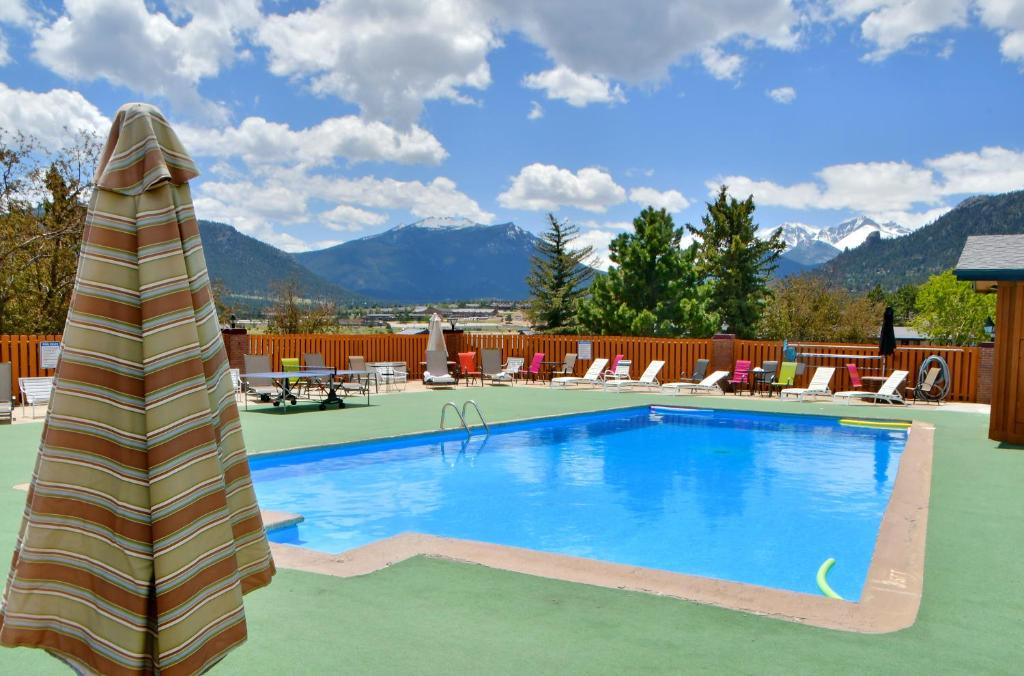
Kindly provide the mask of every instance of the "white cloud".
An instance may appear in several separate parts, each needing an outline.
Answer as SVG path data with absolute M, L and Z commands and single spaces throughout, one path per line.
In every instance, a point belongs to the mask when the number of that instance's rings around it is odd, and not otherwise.
M 977 152 L 960 152 L 925 161 L 926 165 L 940 173 L 944 179 L 941 189 L 943 194 L 997 193 L 1024 189 L 1024 152 L 1016 151 L 1000 147 L 986 147 Z
M 410 164 L 440 164 L 448 155 L 436 137 L 416 125 L 400 132 L 380 122 L 363 120 L 355 115 L 327 119 L 310 128 L 294 130 L 287 125 L 256 117 L 247 118 L 239 126 L 216 129 L 179 125 L 178 131 L 190 152 L 200 156 L 239 157 L 251 165 L 280 163 L 316 166 L 329 164 L 341 157 L 353 162 L 371 161 Z
M 543 108 L 539 102 L 535 101 L 531 101 L 531 105 L 530 110 L 527 115 L 527 120 L 537 120 L 543 118 L 544 112 Z
M 333 95 L 358 105 L 365 116 L 406 126 L 416 121 L 426 100 L 447 99 L 464 103 L 472 100 L 463 92 L 467 88 L 482 90 L 490 85 L 490 70 L 485 56 L 501 42 L 492 31 L 488 17 L 481 13 L 475 3 L 450 0 L 415 2 L 408 0 L 383 0 L 371 3 L 360 0 L 326 0 L 315 8 L 266 17 L 259 28 L 258 41 L 267 47 L 271 73 L 307 82 L 314 93 Z
M 7 24 L 22 27 L 29 25 L 31 21 L 32 14 L 24 0 L 4 0 L 0 5 L 0 24 Z M 9 51 L 9 46 L 6 38 L 2 31 L 0 33 L 0 66 L 8 65 L 12 60 Z
M 971 0 L 832 0 L 832 8 L 836 17 L 850 21 L 859 21 L 862 38 L 873 45 L 873 50 L 865 55 L 865 60 L 880 61 L 928 35 L 949 27 L 962 27 L 967 24 Z
M 782 104 L 790 104 L 796 99 L 797 93 L 794 87 L 788 86 L 784 86 L 782 87 L 774 88 L 766 92 L 767 96 L 776 102 Z
M 700 57 L 705 69 L 717 80 L 732 80 L 737 78 L 744 64 L 744 60 L 742 56 L 735 54 L 729 54 L 714 46 L 710 46 L 701 50 Z
M 629 200 L 644 207 L 651 206 L 658 208 L 663 208 L 670 212 L 680 212 L 691 204 L 678 190 L 659 191 L 653 188 L 645 187 L 633 188 L 629 193 Z
M 481 209 L 475 200 L 458 190 L 456 184 L 446 177 L 438 177 L 428 182 L 406 181 L 368 176 L 352 178 L 315 174 L 302 167 L 277 167 L 270 171 L 239 180 L 209 180 L 199 183 L 194 190 L 196 211 L 201 218 L 228 222 L 244 232 L 287 250 L 303 250 L 309 246 L 293 236 L 276 230 L 304 224 L 321 226 L 330 231 L 350 231 L 385 223 L 388 216 L 367 209 L 407 210 L 420 217 L 442 214 L 466 217 L 479 222 L 489 223 L 495 215 Z
M 342 204 L 318 215 L 328 229 L 340 232 L 345 231 L 356 231 L 364 229 L 367 225 L 380 225 L 386 222 L 387 218 L 382 214 L 368 211 L 348 205 Z
M 620 86 L 612 84 L 604 77 L 576 72 L 565 66 L 560 65 L 552 69 L 524 76 L 523 85 L 528 88 L 544 90 L 549 99 L 561 99 L 575 107 L 583 107 L 592 103 L 625 103 L 626 99 Z
M 1024 4 L 1017 0 L 977 0 L 977 6 L 980 17 L 983 24 L 999 33 L 1001 37 L 1000 51 L 1006 60 L 1024 62 Z
M 64 89 L 54 89 L 47 92 L 35 92 L 11 88 L 0 82 L 0 127 L 10 132 L 19 132 L 36 137 L 51 150 L 55 150 L 70 140 L 69 134 L 82 130 L 95 133 L 104 139 L 112 123 L 96 107 L 78 92 Z
M 536 163 L 523 167 L 512 180 L 512 185 L 498 197 L 499 203 L 507 208 L 554 211 L 563 206 L 570 206 L 594 212 L 603 212 L 610 206 L 620 203 L 625 199 L 626 191 L 614 181 L 609 174 L 599 169 L 591 167 L 580 169 L 577 173 L 552 165 Z
M 33 43 L 35 59 L 58 75 L 73 81 L 91 81 L 101 79 L 146 95 L 165 97 L 179 112 L 199 112 L 215 119 L 224 119 L 226 112 L 222 106 L 203 99 L 196 89 L 199 81 L 216 75 L 234 60 L 240 35 L 257 24 L 260 16 L 257 0 L 235 0 L 212 2 L 178 0 L 171 3 L 173 18 L 161 12 L 151 12 L 141 0 L 64 0 L 64 13 L 48 24 L 40 25 L 35 32 Z
M 581 230 L 580 235 L 573 245 L 579 247 L 592 246 L 594 250 L 594 256 L 593 267 L 606 271 L 611 264 L 609 256 L 609 245 L 619 231 L 598 228 Z
M 790 49 L 796 46 L 801 17 L 790 0 L 643 0 L 633 3 L 584 0 L 519 0 L 513 3 L 502 0 L 484 0 L 502 28 L 518 31 L 545 50 L 552 61 L 577 73 L 587 73 L 630 84 L 657 83 L 667 78 L 669 68 L 688 56 L 699 53 L 702 49 L 732 40 L 749 45 L 767 45 L 775 48 Z
M 705 182 L 710 194 L 714 195 L 722 183 L 728 185 L 731 194 L 742 198 L 752 193 L 757 204 L 798 209 L 844 209 L 866 214 L 877 220 L 892 220 L 912 227 L 930 222 L 950 208 L 945 198 L 982 193 L 997 193 L 1024 189 L 1024 152 L 1000 147 L 987 147 L 975 152 L 959 152 L 925 160 L 920 167 L 904 162 L 866 162 L 827 166 L 816 173 L 817 180 L 787 185 L 740 176 L 721 177 Z

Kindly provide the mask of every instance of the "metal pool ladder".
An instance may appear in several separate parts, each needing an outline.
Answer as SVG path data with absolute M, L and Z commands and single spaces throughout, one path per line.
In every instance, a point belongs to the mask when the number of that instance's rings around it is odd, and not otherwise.
M 467 435 L 471 435 L 471 429 L 466 420 L 466 413 L 467 407 L 471 405 L 475 410 L 486 433 L 489 434 L 489 427 L 484 417 L 478 404 L 473 400 L 468 400 L 463 405 L 461 411 L 455 402 L 450 401 L 445 403 L 442 408 L 440 427 L 441 431 L 445 429 L 446 413 L 449 407 L 454 411 Z

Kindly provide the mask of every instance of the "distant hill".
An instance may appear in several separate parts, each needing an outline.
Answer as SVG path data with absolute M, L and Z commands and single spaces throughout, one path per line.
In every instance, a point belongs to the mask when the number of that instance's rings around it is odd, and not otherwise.
M 890 291 L 906 284 L 919 284 L 932 275 L 954 267 L 968 235 L 1019 234 L 1024 233 L 1024 190 L 1000 195 L 969 198 L 931 224 L 906 235 L 892 239 L 881 239 L 878 234 L 873 234 L 857 247 L 839 255 L 819 268 L 820 273 L 852 291 L 868 291 L 878 283 Z
M 398 226 L 382 233 L 351 241 L 326 249 L 295 254 L 294 259 L 318 276 L 364 295 L 387 301 L 408 303 L 493 298 L 515 300 L 528 298 L 526 280 L 537 237 L 511 223 L 484 225 L 460 218 L 429 218 L 407 225 Z
M 205 256 L 211 279 L 222 283 L 227 291 L 236 296 L 271 296 L 273 283 L 288 279 L 294 279 L 298 282 L 300 294 L 308 298 L 326 298 L 342 303 L 359 300 L 359 296 L 337 285 L 318 277 L 296 262 L 292 256 L 272 246 L 241 233 L 231 226 L 222 223 L 200 220 L 199 225 Z

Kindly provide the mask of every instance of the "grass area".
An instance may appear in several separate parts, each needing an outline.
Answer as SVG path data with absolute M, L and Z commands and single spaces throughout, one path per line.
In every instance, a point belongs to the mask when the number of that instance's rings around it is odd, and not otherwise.
M 863 673 L 882 674 L 951 673 L 1017 674 L 1024 650 L 1024 580 L 1017 555 L 1024 540 L 1024 450 L 1001 448 L 986 439 L 988 416 L 937 410 L 786 403 L 739 397 L 663 397 L 583 391 L 561 392 L 538 387 L 482 388 L 382 396 L 367 407 L 354 403 L 344 411 L 293 410 L 243 413 L 246 440 L 253 451 L 332 443 L 437 429 L 441 402 L 477 400 L 491 422 L 669 400 L 738 409 L 920 419 L 937 427 L 924 592 L 918 623 L 906 631 L 878 636 L 841 633 L 643 594 L 597 588 L 419 557 L 361 578 L 343 579 L 281 570 L 271 586 L 245 597 L 251 639 L 214 670 L 222 674 L 349 673 L 529 673 L 533 674 L 726 672 L 733 673 Z M 0 557 L 13 546 L 25 494 L 5 488 L 29 480 L 40 424 L 0 428 Z M 58 663 L 35 650 L 0 651 L 0 673 L 64 673 Z

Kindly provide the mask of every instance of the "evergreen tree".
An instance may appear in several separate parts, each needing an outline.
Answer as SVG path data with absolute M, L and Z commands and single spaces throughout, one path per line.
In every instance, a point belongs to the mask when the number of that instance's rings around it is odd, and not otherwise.
M 609 248 L 612 265 L 606 275 L 598 277 L 591 286 L 591 297 L 581 305 L 580 322 L 585 332 L 608 335 L 681 336 L 709 336 L 718 324 L 718 316 L 708 311 L 707 288 L 699 284 L 694 265 L 693 251 L 680 249 L 683 232 L 682 228 L 677 228 L 667 210 L 648 207 L 633 221 L 634 233 L 621 233 L 611 243 Z
M 778 266 L 778 258 L 786 248 L 779 229 L 767 239 L 759 239 L 753 217 L 755 207 L 752 196 L 741 202 L 728 196 L 727 187 L 722 185 L 715 201 L 707 204 L 708 213 L 702 219 L 702 227 L 686 226 L 695 239 L 697 270 L 702 280 L 711 284 L 711 309 L 717 313 L 732 332 L 743 338 L 753 338 L 756 334 L 757 326 L 764 303 L 771 295 L 768 285 L 771 274 Z
M 531 293 L 528 311 L 531 321 L 538 330 L 548 333 L 574 333 L 577 329 L 577 315 L 579 302 L 585 296 L 594 272 L 590 265 L 594 248 L 587 246 L 573 249 L 572 244 L 579 236 L 578 226 L 564 221 L 558 221 L 553 214 L 548 214 L 549 228 L 541 237 L 537 245 L 537 254 L 531 258 L 531 270 L 526 280 Z

